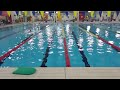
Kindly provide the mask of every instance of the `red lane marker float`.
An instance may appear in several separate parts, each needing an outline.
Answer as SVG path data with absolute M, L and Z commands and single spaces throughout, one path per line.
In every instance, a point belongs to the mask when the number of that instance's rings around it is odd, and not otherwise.
M 66 67 L 70 67 L 70 61 L 69 57 L 68 52 L 66 41 L 64 30 L 63 28 L 62 33 L 64 41 L 64 47 L 65 55 L 66 63 Z
M 31 36 L 34 36 L 38 34 L 41 32 L 39 32 L 34 35 L 35 34 L 32 34 L 27 38 L 20 43 L 11 50 L 4 54 L 5 55 L 0 56 L 0 62 L 1 62 L 6 58 L 9 56 L 10 56 L 11 53 L 15 51 L 20 47 L 34 37 Z M 41 30 L 43 28 L 42 26 Z
M 27 38 L 24 40 L 19 44 L 11 50 L 4 54 L 5 55 L 0 56 L 0 62 L 10 55 L 13 51 L 15 51 L 24 44 L 29 41 L 32 37 L 30 37 L 34 35 L 33 34 L 31 35 Z
M 108 42 L 108 41 L 104 39 L 98 35 L 96 35 L 92 32 L 90 32 L 86 31 L 89 33 L 94 34 L 92 35 L 101 40 L 112 47 L 114 49 L 119 52 L 120 52 L 120 47 L 117 46 Z M 85 28 L 81 26 L 84 30 Z
M 64 40 L 64 45 L 65 55 L 66 63 L 66 67 L 70 67 L 70 61 L 69 57 L 68 52 L 66 41 L 65 37 Z
M 104 39 L 99 36 L 98 35 L 98 39 L 99 39 L 108 44 L 112 47 L 119 52 L 120 52 L 120 48 L 118 46 L 114 46 L 116 45 L 110 43 Z

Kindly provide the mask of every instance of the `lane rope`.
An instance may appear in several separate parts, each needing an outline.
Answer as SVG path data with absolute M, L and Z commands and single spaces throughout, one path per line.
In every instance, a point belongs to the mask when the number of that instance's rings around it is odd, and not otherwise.
M 46 51 L 42 60 L 41 68 L 42 67 L 48 67 L 46 66 L 48 55 L 49 57 L 50 46 L 52 45 L 53 41 L 52 39 L 52 41 L 48 43 L 48 45 L 46 49 Z M 52 32 L 54 32 L 53 35 L 53 39 L 55 35 L 55 30 Z
M 32 34 L 21 42 L 16 46 L 12 49 L 7 52 L 1 56 L 0 57 L 0 62 L 3 63 L 3 61 L 13 53 L 19 48 L 23 45 L 30 40 L 35 36 L 41 32 L 40 30 L 39 32 L 38 32 L 34 34 Z
M 114 49 L 119 52 L 120 52 L 120 48 L 117 46 L 108 42 L 108 41 L 104 39 L 98 35 L 92 34 L 94 33 L 88 32 L 84 27 L 80 26 L 82 27 L 78 26 L 78 28 L 79 28 L 83 31 L 84 31 L 89 34 L 95 37 L 100 40 L 101 40 L 105 43 L 109 45 Z
M 75 40 L 77 46 L 80 54 L 81 54 L 83 61 L 82 59 L 83 63 L 84 61 L 85 67 L 90 67 L 90 65 L 87 60 L 87 57 L 86 57 L 82 48 L 82 46 L 81 48 L 78 44 L 78 40 L 74 32 L 72 30 L 72 34 Z

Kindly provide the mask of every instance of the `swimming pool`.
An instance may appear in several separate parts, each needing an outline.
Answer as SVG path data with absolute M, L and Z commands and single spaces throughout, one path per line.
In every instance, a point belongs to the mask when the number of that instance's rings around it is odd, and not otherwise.
M 2 61 L 0 64 L 1 67 L 119 67 L 120 65 L 120 55 L 119 51 L 118 51 L 113 48 L 108 44 L 97 38 L 94 35 L 98 35 L 111 43 L 112 43 L 117 46 L 120 47 L 120 34 L 115 32 L 120 30 L 119 29 L 119 24 L 81 24 L 80 26 L 74 23 L 73 24 L 63 23 L 65 24 L 58 23 L 54 23 L 56 24 L 50 24 L 46 25 L 42 24 L 31 24 L 23 25 L 15 27 L 15 26 L 7 28 L 5 28 L 2 30 L 0 30 L 0 61 Z M 86 31 L 83 30 L 78 27 L 82 27 L 86 28 Z M 93 34 L 92 36 L 90 33 L 86 33 L 87 32 L 92 32 Z

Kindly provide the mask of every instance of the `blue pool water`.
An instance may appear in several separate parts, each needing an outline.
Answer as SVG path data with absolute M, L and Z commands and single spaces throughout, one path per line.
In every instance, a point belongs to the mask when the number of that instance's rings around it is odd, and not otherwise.
M 12 49 L 21 42 L 32 34 L 38 33 L 27 42 L 15 51 L 10 56 L 5 59 L 3 63 L 0 63 L 1 68 L 2 67 L 18 67 L 22 66 L 27 67 L 39 67 L 43 66 L 52 67 L 66 67 L 66 63 L 64 47 L 64 40 L 62 32 L 63 28 L 64 28 L 65 33 L 65 37 L 67 44 L 68 53 L 71 67 L 85 67 L 90 64 L 90 67 L 119 67 L 120 65 L 120 53 L 115 50 L 109 45 L 94 37 L 78 28 L 78 24 L 68 24 L 66 23 L 62 24 L 58 23 L 60 24 L 43 25 L 37 24 L 30 24 L 0 29 L 0 56 L 4 55 L 7 52 Z M 88 29 L 95 34 L 100 36 L 111 43 L 113 43 L 117 46 L 120 47 L 120 34 L 116 33 L 116 31 L 120 31 L 120 29 L 119 24 L 80 24 L 84 27 Z

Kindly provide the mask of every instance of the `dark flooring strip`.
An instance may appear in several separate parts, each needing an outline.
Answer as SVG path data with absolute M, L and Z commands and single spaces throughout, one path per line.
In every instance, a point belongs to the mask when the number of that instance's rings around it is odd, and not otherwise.
M 81 51 L 79 50 L 83 48 L 78 45 L 78 41 L 74 32 L 72 30 L 72 34 L 75 40 L 77 46 L 81 55 L 83 60 L 82 59 L 83 63 L 84 61 L 85 67 L 90 67 L 90 65 L 87 60 L 87 58 L 84 53 L 84 51 Z
M 49 56 L 50 47 L 48 46 L 46 49 L 46 51 L 44 55 L 44 59 L 43 57 L 41 67 L 48 67 L 46 65 L 48 56 Z

